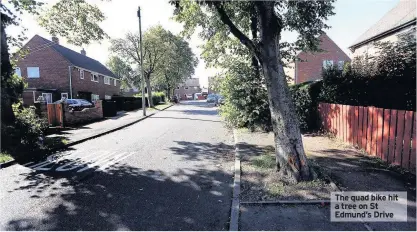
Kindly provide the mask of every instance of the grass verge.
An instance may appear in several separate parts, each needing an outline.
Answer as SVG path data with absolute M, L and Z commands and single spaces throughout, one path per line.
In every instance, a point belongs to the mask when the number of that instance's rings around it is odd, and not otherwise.
M 12 157 L 12 156 L 7 153 L 3 152 L 0 152 L 0 163 L 4 163 L 9 161 L 14 159 Z
M 286 200 L 307 200 L 330 199 L 330 192 L 334 190 L 330 184 L 330 178 L 316 165 L 312 163 L 311 166 L 315 171 L 317 175 L 316 179 L 312 181 L 303 181 L 293 185 L 288 184 L 280 180 L 276 172 L 275 166 L 276 164 L 274 152 L 269 149 L 264 149 L 262 153 L 243 158 L 241 163 L 242 173 L 242 186 L 241 201 L 263 201 Z

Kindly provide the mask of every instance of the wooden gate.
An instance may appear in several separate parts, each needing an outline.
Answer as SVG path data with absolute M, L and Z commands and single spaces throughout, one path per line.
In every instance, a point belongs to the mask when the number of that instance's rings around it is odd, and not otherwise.
M 64 118 L 63 105 L 59 103 L 55 104 L 53 103 L 51 104 L 47 104 L 48 120 L 49 125 L 51 126 L 60 127 L 64 127 Z

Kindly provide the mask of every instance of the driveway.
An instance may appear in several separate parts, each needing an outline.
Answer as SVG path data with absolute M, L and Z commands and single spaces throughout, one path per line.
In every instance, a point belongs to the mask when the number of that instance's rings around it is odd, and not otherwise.
M 227 230 L 230 211 L 233 157 L 233 138 L 231 133 L 224 128 L 217 113 L 217 109 L 200 100 L 183 102 L 129 127 L 74 146 L 67 150 L 56 154 L 41 162 L 14 165 L 0 170 L 1 187 L 0 192 L 0 230 Z

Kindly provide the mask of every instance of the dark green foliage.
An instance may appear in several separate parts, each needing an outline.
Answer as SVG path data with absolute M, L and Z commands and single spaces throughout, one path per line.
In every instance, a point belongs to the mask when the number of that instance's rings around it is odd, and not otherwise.
M 414 111 L 416 107 L 416 42 L 413 36 L 409 36 L 400 37 L 399 43 L 381 43 L 376 45 L 380 50 L 380 54 L 374 58 L 363 57 L 355 58 L 351 64 L 347 64 L 343 71 L 332 68 L 323 72 L 323 89 L 320 95 L 321 101 L 341 104 L 367 106 L 372 106 L 389 109 L 412 110 Z
M 296 111 L 300 128 L 303 132 L 317 130 L 319 126 L 319 121 L 317 108 L 318 106 L 318 97 L 320 93 L 321 89 L 322 83 L 321 81 L 316 81 L 314 82 L 307 82 L 296 85 L 290 86 L 290 91 L 292 95 L 293 100 L 295 104 Z
M 152 93 L 152 100 L 154 105 L 157 105 L 161 103 L 161 102 L 165 102 L 165 93 L 163 92 L 156 92 Z
M 19 108 L 17 105 L 14 109 L 14 113 L 16 117 L 14 124 L 2 125 L 1 129 L 2 131 L 2 151 L 8 151 L 13 154 L 18 150 L 33 151 L 38 149 L 42 146 L 42 142 L 44 134 L 48 128 L 48 124 L 46 119 L 38 117 L 35 112 L 35 107 L 25 108 Z
M 272 130 L 271 123 L 267 92 L 263 86 L 264 84 L 261 77 L 256 78 L 253 70 L 249 64 L 241 61 L 232 62 L 228 71 L 223 78 L 218 78 L 219 82 L 219 89 L 221 94 L 225 99 L 224 105 L 220 106 L 220 112 L 225 121 L 228 126 L 240 128 L 245 127 L 251 130 L 260 129 L 264 131 L 268 131 Z
M 103 116 L 106 117 L 113 117 L 117 115 L 117 110 L 116 101 L 110 100 L 103 100 L 102 102 L 103 112 Z

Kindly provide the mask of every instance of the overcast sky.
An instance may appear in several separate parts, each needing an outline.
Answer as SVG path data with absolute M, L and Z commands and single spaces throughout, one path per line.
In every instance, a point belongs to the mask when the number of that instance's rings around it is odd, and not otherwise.
M 142 29 L 143 31 L 158 23 L 175 34 L 179 33 L 182 28 L 181 24 L 174 22 L 171 18 L 173 15 L 173 8 L 168 2 L 168 0 L 118 0 L 106 1 L 92 0 L 88 2 L 97 4 L 106 16 L 106 20 L 102 23 L 102 27 L 111 38 L 119 38 L 129 31 L 138 32 L 138 21 L 136 12 L 139 5 L 142 10 Z M 338 0 L 335 4 L 335 15 L 329 18 L 328 24 L 333 28 L 326 31 L 329 37 L 338 44 L 340 48 L 350 55 L 348 47 L 363 33 L 399 2 L 399 0 Z M 108 49 L 110 44 L 107 40 L 100 43 L 94 43 L 88 46 L 84 47 L 87 52 L 87 56 L 96 59 L 104 64 L 110 55 Z M 28 30 L 25 35 L 30 39 L 36 34 L 44 37 L 50 39 L 51 36 L 37 24 L 36 18 L 30 15 L 23 15 L 23 24 Z M 204 62 L 201 58 L 194 77 L 200 78 L 200 85 L 207 87 L 207 77 L 215 74 L 215 70 L 209 70 L 205 68 Z M 195 54 L 199 56 L 201 51 L 197 47 L 203 43 L 196 35 L 189 42 Z M 59 38 L 61 45 L 68 47 L 79 52 L 82 48 L 67 44 L 64 38 Z M 295 35 L 292 33 L 287 33 L 282 36 L 289 41 L 293 40 Z M 9 28 L 7 32 L 11 34 L 16 34 L 21 28 Z M 56 0 L 44 1 L 51 3 L 56 2 Z

